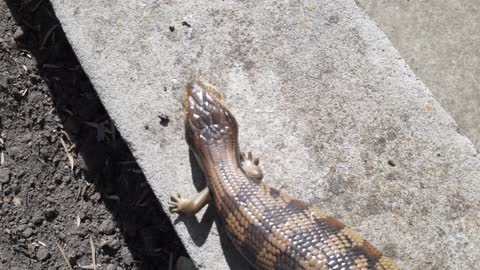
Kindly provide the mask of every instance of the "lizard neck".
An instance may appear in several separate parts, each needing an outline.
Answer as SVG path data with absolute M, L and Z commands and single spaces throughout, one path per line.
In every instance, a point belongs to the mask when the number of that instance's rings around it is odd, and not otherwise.
M 238 148 L 236 144 L 227 140 L 222 143 L 215 144 L 208 146 L 208 157 L 206 161 L 204 158 L 203 162 L 205 165 L 205 173 L 208 180 L 207 184 L 213 193 L 214 197 L 229 196 L 234 196 L 238 194 L 242 185 L 243 184 L 250 181 L 245 175 L 241 168 L 239 159 Z

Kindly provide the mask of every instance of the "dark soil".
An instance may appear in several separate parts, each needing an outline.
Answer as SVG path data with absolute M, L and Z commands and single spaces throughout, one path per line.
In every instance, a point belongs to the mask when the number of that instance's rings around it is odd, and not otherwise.
M 133 157 L 104 109 L 69 45 L 48 1 L 40 0 L 0 0 L 0 234 L 0 269 L 68 269 L 57 244 L 61 247 L 74 269 L 92 269 L 92 251 L 90 242 L 92 238 L 95 249 L 97 269 L 169 269 L 179 256 L 188 256 Z

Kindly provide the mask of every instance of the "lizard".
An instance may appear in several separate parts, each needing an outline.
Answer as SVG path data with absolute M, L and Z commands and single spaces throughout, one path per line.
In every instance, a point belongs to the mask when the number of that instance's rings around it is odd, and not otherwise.
M 180 214 L 193 215 L 210 202 L 214 203 L 220 221 L 234 245 L 251 265 L 260 270 L 278 269 L 365 270 L 369 269 L 388 270 L 399 270 L 398 266 L 389 258 L 367 241 L 359 234 L 332 216 L 263 182 L 263 173 L 259 166 L 259 159 L 252 156 L 251 151 L 247 154 L 240 152 L 238 138 L 239 127 L 236 119 L 223 103 L 223 94 L 213 85 L 200 81 L 192 81 L 187 84 L 182 98 L 185 116 L 185 134 L 187 142 L 206 178 L 207 186 L 193 198 L 187 198 L 178 193 L 172 195 L 169 204 L 171 212 Z

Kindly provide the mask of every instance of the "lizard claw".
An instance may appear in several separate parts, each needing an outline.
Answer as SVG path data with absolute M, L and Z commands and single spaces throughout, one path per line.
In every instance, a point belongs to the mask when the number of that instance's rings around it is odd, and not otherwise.
M 263 173 L 259 166 L 259 159 L 253 157 L 252 152 L 248 152 L 246 155 L 245 152 L 241 152 L 240 157 L 240 159 L 242 163 L 242 168 L 247 176 L 251 178 L 255 179 L 259 181 L 263 178 Z
M 171 194 L 170 199 L 169 205 L 169 209 L 171 213 L 178 213 L 179 211 L 179 205 L 182 199 L 182 195 L 181 194 L 177 192 L 176 194 Z
M 178 192 L 175 194 L 170 195 L 169 210 L 172 213 L 184 213 L 184 214 L 188 212 L 188 209 L 192 201 L 184 197 L 179 193 Z
M 258 166 L 259 164 L 259 158 L 253 157 L 252 152 L 249 151 L 247 154 L 245 152 L 241 152 L 240 156 L 240 160 L 244 163 L 253 163 L 253 164 Z

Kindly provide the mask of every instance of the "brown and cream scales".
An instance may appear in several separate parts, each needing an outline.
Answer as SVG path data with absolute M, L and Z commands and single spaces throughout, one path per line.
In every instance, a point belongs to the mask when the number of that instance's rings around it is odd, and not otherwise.
M 222 103 L 222 95 L 214 86 L 195 80 L 187 85 L 183 100 L 185 111 L 185 124 L 187 141 L 207 179 L 207 187 L 192 199 L 187 199 L 178 194 L 172 197 L 171 211 L 186 214 L 194 214 L 210 201 L 215 204 L 219 218 L 236 247 L 250 263 L 258 269 L 343 269 L 348 270 L 379 269 L 390 270 L 399 269 L 392 260 L 386 257 L 358 234 L 333 217 L 262 182 L 263 175 L 258 165 L 258 159 L 254 159 L 250 153 L 246 155 L 240 152 L 238 144 L 238 124 L 227 108 Z

